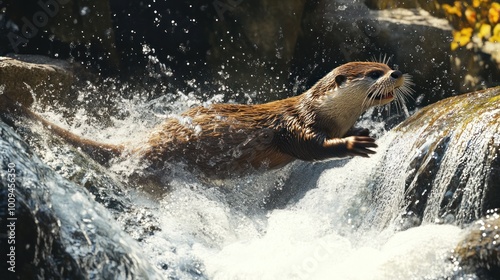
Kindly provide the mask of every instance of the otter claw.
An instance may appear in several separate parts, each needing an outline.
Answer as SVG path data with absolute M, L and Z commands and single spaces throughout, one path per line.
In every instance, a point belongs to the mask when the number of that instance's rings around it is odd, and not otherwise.
M 346 138 L 345 139 L 344 137 L 346 146 L 347 152 L 349 155 L 356 156 L 369 157 L 369 154 L 374 154 L 377 153 L 369 148 L 376 148 L 379 146 L 375 143 L 375 139 L 371 137 L 367 136 L 351 136 Z

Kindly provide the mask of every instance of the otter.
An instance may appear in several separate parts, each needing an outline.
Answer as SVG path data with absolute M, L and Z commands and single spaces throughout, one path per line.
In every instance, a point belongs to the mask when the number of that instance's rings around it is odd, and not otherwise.
M 153 174 L 160 173 L 166 162 L 182 161 L 189 167 L 211 178 L 222 178 L 243 174 L 257 170 L 264 170 L 280 168 L 296 160 L 315 161 L 352 156 L 369 157 L 377 146 L 374 138 L 370 137 L 368 130 L 354 127 L 355 122 L 369 107 L 385 105 L 394 100 L 401 103 L 412 90 L 410 76 L 399 71 L 391 69 L 386 63 L 374 62 L 350 62 L 335 68 L 304 93 L 300 95 L 267 103 L 251 105 L 239 104 L 215 104 L 205 107 L 192 108 L 179 116 L 167 119 L 154 130 L 145 141 L 136 145 L 128 144 L 106 144 L 83 138 L 49 122 L 26 108 L 7 101 L 5 96 L 0 103 L 0 107 L 4 114 L 20 114 L 38 121 L 71 144 L 79 148 L 100 163 L 106 165 L 112 159 L 135 157 L 148 163 L 147 169 Z

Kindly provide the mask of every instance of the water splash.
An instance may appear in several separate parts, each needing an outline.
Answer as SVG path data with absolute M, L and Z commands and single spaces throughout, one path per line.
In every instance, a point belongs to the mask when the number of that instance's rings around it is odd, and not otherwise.
M 140 242 L 141 249 L 135 248 L 132 253 L 145 256 L 145 260 L 160 270 L 164 278 L 193 279 L 390 279 L 398 278 L 433 279 L 455 276 L 454 266 L 449 260 L 451 251 L 464 234 L 458 226 L 442 223 L 454 223 L 460 225 L 472 218 L 468 215 L 480 208 L 482 194 L 477 191 L 482 181 L 478 178 L 491 171 L 476 169 L 485 156 L 496 152 L 487 150 L 487 144 L 499 142 L 495 119 L 498 112 L 485 113 L 486 127 L 470 122 L 461 133 L 448 134 L 450 130 L 433 127 L 435 120 L 430 120 L 386 133 L 381 123 L 375 124 L 365 119 L 362 123 L 376 129 L 379 136 L 377 154 L 368 159 L 363 158 L 317 163 L 295 163 L 284 169 L 244 178 L 219 181 L 204 181 L 179 168 L 161 194 L 150 195 L 131 186 L 120 186 L 121 179 L 109 175 L 109 185 L 118 186 L 110 196 L 125 206 L 119 209 L 105 204 L 121 225 L 124 232 Z M 179 113 L 188 107 L 222 101 L 219 96 L 209 101 L 192 94 L 175 93 L 147 101 L 141 98 L 118 99 L 117 110 L 122 113 L 111 122 L 111 126 L 102 130 L 94 127 L 85 110 L 77 111 L 71 129 L 91 137 L 129 141 L 135 141 L 130 131 L 146 131 L 165 118 Z M 63 144 L 46 142 L 37 146 L 37 150 L 48 165 L 71 179 L 76 172 L 69 167 L 74 165 L 90 177 L 103 177 L 91 166 L 82 168 L 76 160 L 69 160 L 74 150 L 65 152 Z M 449 187 L 458 174 L 469 174 L 463 182 L 463 205 L 452 213 L 441 205 L 444 198 L 454 199 L 455 194 Z M 50 120 L 64 122 L 62 114 L 49 111 L 42 113 Z M 137 167 L 126 164 L 110 168 L 118 174 Z M 75 214 L 60 212 L 61 220 L 69 219 Z M 81 250 L 79 245 L 70 244 L 70 250 Z

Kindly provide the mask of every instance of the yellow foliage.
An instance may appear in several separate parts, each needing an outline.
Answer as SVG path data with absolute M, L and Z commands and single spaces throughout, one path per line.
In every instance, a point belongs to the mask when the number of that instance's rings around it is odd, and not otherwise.
M 460 3 L 461 2 L 456 1 L 454 6 L 451 6 L 447 4 L 443 4 L 442 7 L 444 10 L 446 14 L 453 15 L 457 15 L 455 16 L 461 17 L 462 15 L 461 7 Z M 459 3 L 459 6 L 457 6 L 457 2 Z
M 497 24 L 493 29 L 493 36 L 489 38 L 490 43 L 491 42 L 500 43 L 500 24 Z
M 500 4 L 495 2 L 493 2 L 488 12 L 489 23 L 494 24 L 498 23 L 498 22 L 500 18 Z
M 467 7 L 467 9 L 465 11 L 465 16 L 467 20 L 470 25 L 474 25 L 476 21 L 476 12 L 473 8 L 469 7 Z
M 481 39 L 486 39 L 490 38 L 491 34 L 491 25 L 484 23 L 480 26 L 478 34 L 478 37 Z
M 459 47 L 467 45 L 470 42 L 473 30 L 472 28 L 465 28 L 459 31 L 453 31 L 453 41 L 451 47 L 452 51 Z
M 490 2 L 487 0 L 474 0 L 472 1 L 472 5 L 474 8 L 478 8 L 481 4 L 485 2 Z
M 472 36 L 477 36 L 480 40 L 500 43 L 500 1 L 482 0 L 468 0 L 466 1 L 454 1 L 453 5 L 445 4 L 441 6 L 449 21 L 453 28 L 453 40 L 451 44 L 451 49 L 454 50 L 460 47 L 466 46 L 472 40 Z

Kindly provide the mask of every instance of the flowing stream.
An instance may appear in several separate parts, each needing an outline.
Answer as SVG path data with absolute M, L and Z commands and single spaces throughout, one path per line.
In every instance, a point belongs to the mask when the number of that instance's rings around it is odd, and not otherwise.
M 112 275 L 113 271 L 122 271 L 123 278 L 172 279 L 440 279 L 458 276 L 457 267 L 450 259 L 453 249 L 464 234 L 457 219 L 446 220 L 436 217 L 432 203 L 439 203 L 438 199 L 431 199 L 423 220 L 408 214 L 405 198 L 408 174 L 418 173 L 418 167 L 412 167 L 412 158 L 430 148 L 425 145 L 410 149 L 416 140 L 397 131 L 382 132 L 381 125 L 368 121 L 362 121 L 380 134 L 378 153 L 370 158 L 357 158 L 316 163 L 295 163 L 283 169 L 243 178 L 212 182 L 200 180 L 186 171 L 178 170 L 162 191 L 143 190 L 123 183 L 119 177 L 136 167 L 129 163 L 117 163 L 108 170 L 102 168 L 73 165 L 75 156 L 65 145 L 45 140 L 31 140 L 39 157 L 22 158 L 24 146 L 11 129 L 3 129 L 4 162 L 13 161 L 23 170 L 26 180 L 41 185 L 31 190 L 45 194 L 43 200 L 59 219 L 67 252 L 89 268 L 89 275 Z M 192 104 L 202 104 L 196 98 L 182 94 L 180 98 L 155 100 L 145 105 L 141 100 L 120 100 L 121 110 L 127 110 L 124 118 L 112 120 L 113 125 L 103 130 L 87 119 L 86 111 L 77 112 L 72 126 L 62 116 L 49 110 L 41 115 L 88 137 L 103 141 L 133 141 L 170 114 L 176 114 Z M 95 193 L 62 179 L 61 175 L 87 187 L 94 177 L 103 180 L 99 189 L 112 198 L 107 200 Z M 106 254 L 126 255 L 124 262 L 106 266 L 98 262 L 106 259 Z M 35 126 L 32 133 L 42 139 L 47 132 Z M 105 255 L 92 261 L 87 258 L 97 251 Z M 443 160 L 453 162 L 452 153 Z M 78 171 L 85 174 L 76 180 Z
M 299 174 L 304 178 L 286 182 L 308 190 L 285 208 L 264 211 L 259 208 L 261 187 L 276 177 L 294 176 L 285 172 L 276 172 L 275 176 L 234 183 L 239 187 L 221 195 L 220 190 L 206 189 L 202 186 L 189 188 L 189 183 L 180 182 L 168 197 L 151 205 L 157 211 L 162 231 L 144 240 L 145 250 L 154 263 L 171 262 L 173 257 L 158 249 L 173 246 L 182 251 L 177 257 L 180 268 L 197 262 L 207 279 L 436 279 L 453 275 L 454 267 L 450 259 L 451 253 L 461 236 L 460 227 L 443 224 L 439 225 L 426 222 L 422 225 L 402 231 L 409 227 L 401 217 L 404 211 L 400 206 L 404 197 L 404 185 L 399 178 L 401 171 L 401 161 L 395 158 L 392 166 L 380 168 L 377 163 L 390 152 L 384 151 L 394 135 L 388 134 L 380 140 L 379 154 L 369 159 L 355 158 L 333 168 L 305 168 L 301 163 L 287 171 Z M 381 183 L 375 180 L 380 175 L 388 180 Z M 394 152 L 392 156 L 397 157 L 400 153 Z

